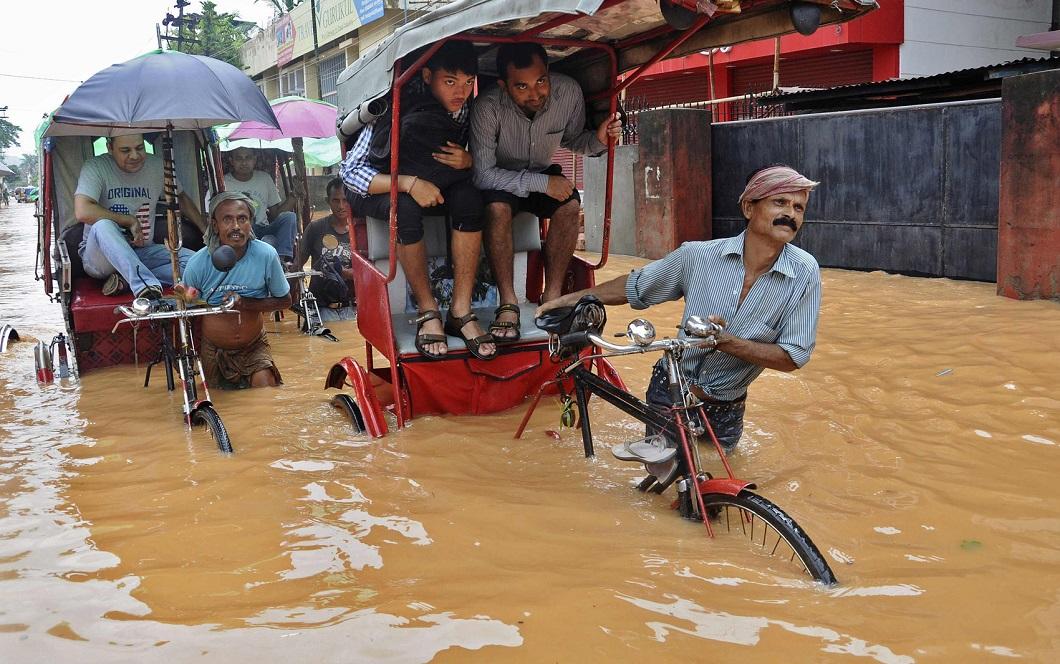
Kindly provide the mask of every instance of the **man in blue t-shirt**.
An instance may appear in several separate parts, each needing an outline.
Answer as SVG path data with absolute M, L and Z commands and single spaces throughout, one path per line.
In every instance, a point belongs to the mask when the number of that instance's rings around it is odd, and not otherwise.
M 216 305 L 232 297 L 236 298 L 235 309 L 240 315 L 222 314 L 203 317 L 202 359 L 208 382 L 226 389 L 275 386 L 283 382 L 273 360 L 263 323 L 262 312 L 286 309 L 291 304 L 290 289 L 275 249 L 266 243 L 255 239 L 251 228 L 254 212 L 252 199 L 240 192 L 223 192 L 211 198 L 209 222 L 206 233 L 206 245 L 189 260 L 183 279 L 183 295 L 189 299 L 199 296 L 209 304 Z M 238 260 L 230 270 L 223 272 L 214 267 L 211 254 L 222 245 L 232 247 Z
M 162 285 L 173 283 L 170 253 L 166 246 L 154 243 L 152 225 L 156 204 L 163 191 L 163 165 L 160 157 L 147 154 L 142 134 L 128 134 L 106 138 L 108 153 L 86 161 L 80 173 L 74 197 L 74 212 L 76 220 L 86 225 L 79 252 L 86 274 L 105 281 L 103 291 L 105 295 L 114 295 L 129 287 L 136 296 L 159 297 Z M 200 229 L 205 230 L 201 215 L 190 197 L 181 191 L 178 198 L 182 214 Z M 191 250 L 181 249 L 179 257 L 180 268 L 184 266 L 192 254 Z

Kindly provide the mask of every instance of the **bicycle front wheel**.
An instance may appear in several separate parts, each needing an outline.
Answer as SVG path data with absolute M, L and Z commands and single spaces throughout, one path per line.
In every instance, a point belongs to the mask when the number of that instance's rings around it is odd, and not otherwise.
M 213 407 L 208 405 L 204 405 L 194 412 L 192 423 L 196 425 L 204 425 L 209 432 L 216 443 L 220 451 L 225 454 L 231 454 L 234 452 L 229 435 L 219 415 Z
M 756 553 L 799 568 L 814 580 L 829 585 L 837 584 L 836 577 L 817 548 L 799 525 L 780 508 L 768 500 L 745 489 L 735 496 L 715 493 L 703 494 L 704 503 L 711 518 L 711 525 L 716 537 L 731 535 L 744 538 Z

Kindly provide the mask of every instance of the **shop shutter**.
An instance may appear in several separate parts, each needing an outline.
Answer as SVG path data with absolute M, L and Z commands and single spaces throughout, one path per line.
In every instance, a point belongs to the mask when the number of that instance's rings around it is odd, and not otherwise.
M 626 93 L 626 99 L 633 102 L 631 107 L 646 108 L 701 101 L 709 99 L 708 76 L 705 68 L 678 72 L 661 77 L 638 81 L 630 86 Z
M 780 86 L 785 87 L 826 88 L 873 81 L 873 58 L 871 50 L 831 53 L 802 57 L 790 56 L 780 62 Z M 773 69 L 772 59 L 745 65 L 737 65 L 733 70 L 733 95 L 767 91 L 772 87 Z
M 555 154 L 553 158 L 553 163 L 559 164 L 563 170 L 563 174 L 574 183 L 576 188 L 583 189 L 583 168 L 582 155 L 571 152 L 561 147 Z

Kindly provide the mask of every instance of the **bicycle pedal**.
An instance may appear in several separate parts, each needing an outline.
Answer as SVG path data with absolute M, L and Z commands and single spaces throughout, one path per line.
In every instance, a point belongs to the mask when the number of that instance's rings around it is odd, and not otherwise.
M 667 440 L 662 436 L 656 435 L 633 441 L 618 444 L 613 446 L 611 451 L 615 458 L 624 461 L 630 461 L 648 464 L 662 464 L 672 460 L 677 452 L 677 448 L 667 446 Z

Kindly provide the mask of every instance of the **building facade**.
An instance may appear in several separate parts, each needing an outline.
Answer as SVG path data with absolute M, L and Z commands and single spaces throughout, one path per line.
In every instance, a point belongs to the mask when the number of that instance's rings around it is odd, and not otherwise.
M 1052 0 L 879 0 L 880 9 L 850 23 L 823 27 L 810 36 L 795 34 L 781 38 L 780 87 L 821 88 L 934 74 L 1043 55 L 1040 51 L 1015 47 L 1018 36 L 1049 30 Z M 768 91 L 773 85 L 774 43 L 770 40 L 739 44 L 713 52 L 713 95 L 710 89 L 711 69 L 707 52 L 661 62 L 626 92 L 640 106 L 683 104 Z

